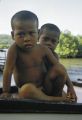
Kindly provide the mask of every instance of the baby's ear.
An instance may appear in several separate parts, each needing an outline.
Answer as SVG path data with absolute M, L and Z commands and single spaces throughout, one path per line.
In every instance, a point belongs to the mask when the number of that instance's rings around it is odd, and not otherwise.
M 11 35 L 13 40 L 14 40 L 14 31 L 11 31 Z

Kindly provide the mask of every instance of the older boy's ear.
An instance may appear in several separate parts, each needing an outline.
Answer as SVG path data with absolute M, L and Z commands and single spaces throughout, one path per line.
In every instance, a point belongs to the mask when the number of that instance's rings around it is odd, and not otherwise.
M 14 40 L 14 33 L 15 32 L 11 31 L 11 35 L 13 40 Z

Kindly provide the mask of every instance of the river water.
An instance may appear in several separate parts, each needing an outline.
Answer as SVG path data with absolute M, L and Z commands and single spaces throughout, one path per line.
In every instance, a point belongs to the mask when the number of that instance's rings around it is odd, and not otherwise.
M 60 61 L 66 68 L 69 75 L 71 81 L 77 82 L 76 83 L 82 84 L 82 58 L 81 59 L 60 59 Z M 77 101 L 78 103 L 82 103 L 82 87 L 76 87 L 75 85 L 74 88 L 76 92 L 76 95 L 77 95 Z M 65 88 L 65 87 L 64 88 Z M 65 90 L 66 90 L 66 89 Z
M 82 58 L 78 59 L 60 59 L 60 61 L 66 68 L 70 78 L 72 81 L 76 81 L 79 80 L 77 81 L 82 82 Z

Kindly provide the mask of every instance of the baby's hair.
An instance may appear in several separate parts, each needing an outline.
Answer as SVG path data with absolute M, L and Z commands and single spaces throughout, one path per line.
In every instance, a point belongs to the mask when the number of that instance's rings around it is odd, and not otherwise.
M 50 30 L 48 31 L 52 30 L 50 31 L 55 31 L 59 33 L 60 35 L 60 30 L 55 24 L 47 23 L 48 24 L 44 24 L 43 27 L 42 25 L 39 31 L 39 37 L 44 31 L 45 30 Z
M 14 28 L 14 21 L 17 20 L 21 20 L 25 21 L 26 20 L 30 20 L 37 21 L 37 28 L 38 26 L 38 22 L 39 24 L 37 15 L 30 11 L 25 10 L 21 10 L 23 11 L 20 11 L 14 14 L 11 19 L 11 26 L 13 30 Z

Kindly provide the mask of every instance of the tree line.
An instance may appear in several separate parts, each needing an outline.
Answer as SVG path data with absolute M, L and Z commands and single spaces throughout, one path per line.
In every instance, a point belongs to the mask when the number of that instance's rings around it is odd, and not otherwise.
M 61 32 L 59 44 L 58 45 L 56 51 L 59 55 L 61 58 L 82 58 L 82 36 L 80 35 L 75 36 L 71 34 L 71 32 L 67 30 L 68 31 Z
M 67 31 L 61 32 L 60 39 L 59 43 L 56 49 L 56 51 L 59 55 L 61 58 L 82 58 L 82 35 L 78 35 L 76 36 L 72 35 L 70 31 L 66 30 Z M 2 34 L 0 36 L 0 49 L 4 49 L 7 48 L 5 49 L 9 48 L 10 45 L 14 42 L 11 37 L 10 35 Z

